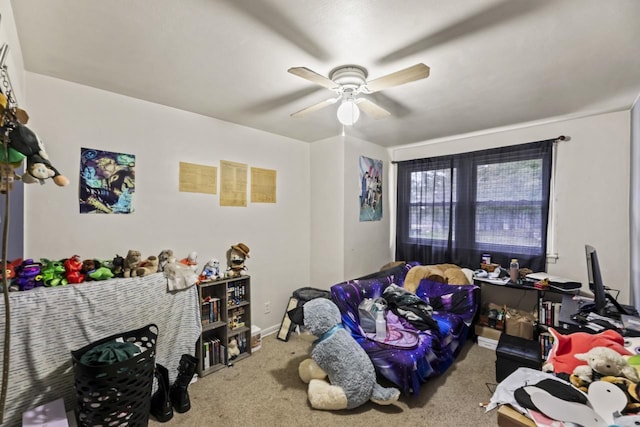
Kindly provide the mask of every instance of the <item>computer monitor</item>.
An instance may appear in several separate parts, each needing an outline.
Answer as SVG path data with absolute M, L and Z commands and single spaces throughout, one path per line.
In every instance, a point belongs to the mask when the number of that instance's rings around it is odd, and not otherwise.
M 589 286 L 590 291 L 594 294 L 594 311 L 600 315 L 610 317 L 618 317 L 622 314 L 630 314 L 607 292 L 603 281 L 596 251 L 594 247 L 590 245 L 585 245 Z M 615 308 L 608 306 L 608 302 L 611 302 Z

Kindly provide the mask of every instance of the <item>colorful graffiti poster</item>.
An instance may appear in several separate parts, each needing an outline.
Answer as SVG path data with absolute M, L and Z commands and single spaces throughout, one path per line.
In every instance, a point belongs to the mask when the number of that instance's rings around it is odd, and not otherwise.
M 377 160 L 362 156 L 361 155 L 359 160 L 360 178 L 360 195 L 359 199 L 360 205 L 360 211 L 359 218 L 361 222 L 366 221 L 378 221 L 382 219 L 382 194 L 383 172 L 383 165 L 381 160 Z
M 132 201 L 135 190 L 135 176 L 134 172 L 135 162 L 135 155 L 118 153 L 86 148 L 81 148 L 79 201 L 81 213 L 128 214 L 134 211 Z

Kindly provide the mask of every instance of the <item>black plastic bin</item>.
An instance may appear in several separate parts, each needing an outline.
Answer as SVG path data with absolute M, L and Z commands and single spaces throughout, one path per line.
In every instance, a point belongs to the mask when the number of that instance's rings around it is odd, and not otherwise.
M 151 396 L 154 376 L 156 343 L 159 330 L 154 323 L 139 329 L 113 335 L 92 343 L 80 349 L 71 352 L 77 398 L 76 419 L 79 426 L 148 426 Z M 91 366 L 81 362 L 82 356 L 88 351 L 99 345 L 118 339 L 139 345 L 146 350 L 126 360 L 107 365 Z

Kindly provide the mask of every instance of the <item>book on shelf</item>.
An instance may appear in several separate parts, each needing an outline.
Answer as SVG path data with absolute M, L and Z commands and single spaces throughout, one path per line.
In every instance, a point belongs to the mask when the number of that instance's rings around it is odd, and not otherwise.
M 201 321 L 203 325 L 209 323 L 210 323 L 210 316 L 211 314 L 210 309 L 210 305 L 209 301 L 205 300 L 204 300 L 201 305 Z
M 211 366 L 210 361 L 209 355 L 210 343 L 208 342 L 204 342 L 203 345 L 202 369 L 206 369 Z

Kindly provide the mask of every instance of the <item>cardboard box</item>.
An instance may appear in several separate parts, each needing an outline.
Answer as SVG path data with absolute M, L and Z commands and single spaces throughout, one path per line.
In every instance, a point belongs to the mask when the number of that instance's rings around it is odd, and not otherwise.
M 475 326 L 475 332 L 476 336 L 481 337 L 483 337 L 495 340 L 499 340 L 502 333 L 501 331 L 490 327 L 477 324 Z
M 502 405 L 498 408 L 497 417 L 498 427 L 534 427 L 536 426 L 535 422 L 527 417 L 518 412 L 511 407 L 507 405 Z
M 504 307 L 498 305 L 493 303 L 488 303 L 483 305 L 479 318 L 479 324 L 500 330 L 504 330 Z
M 505 315 L 506 325 L 505 333 L 509 335 L 520 337 L 525 339 L 532 340 L 533 338 L 534 327 L 536 320 L 534 314 L 532 313 L 517 309 L 507 308 Z

